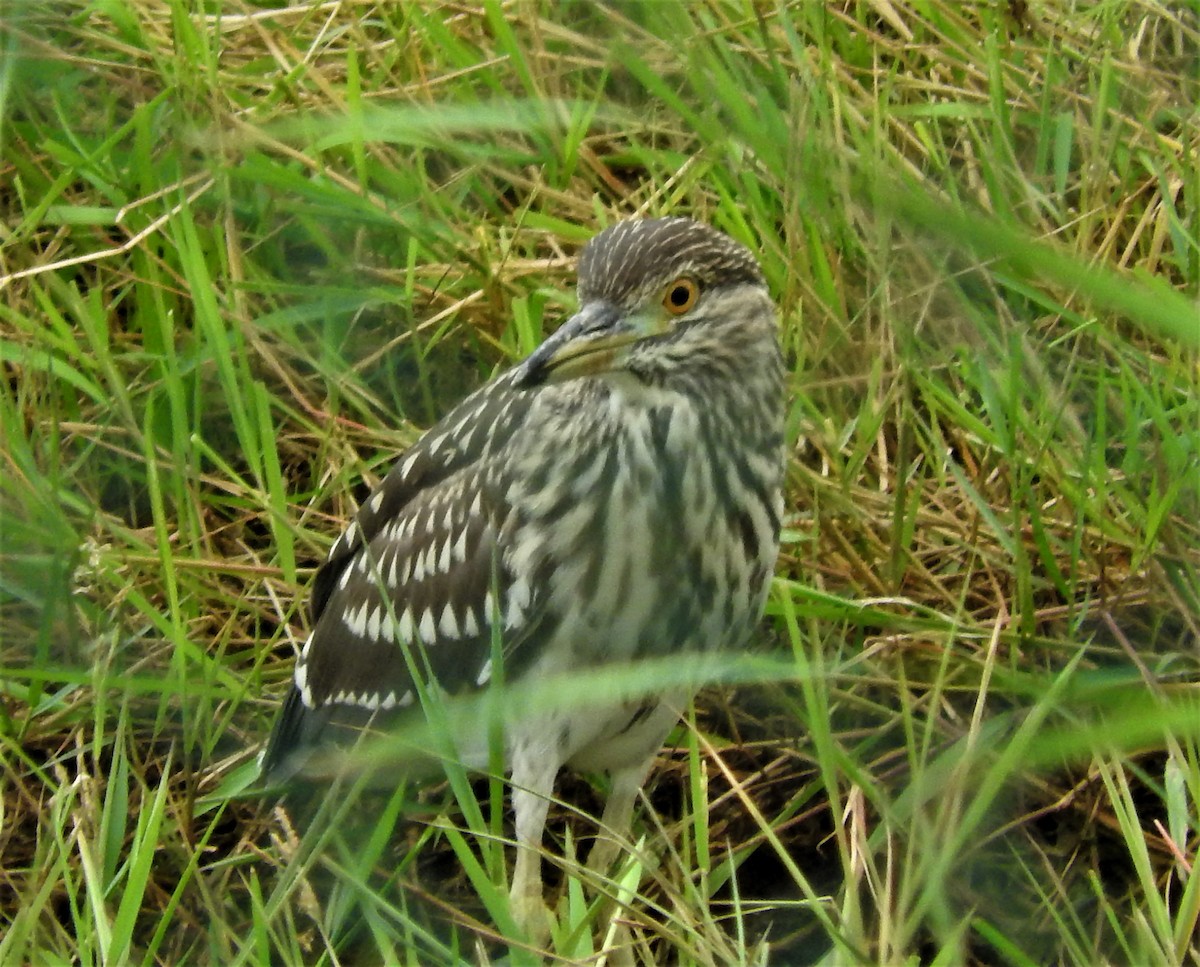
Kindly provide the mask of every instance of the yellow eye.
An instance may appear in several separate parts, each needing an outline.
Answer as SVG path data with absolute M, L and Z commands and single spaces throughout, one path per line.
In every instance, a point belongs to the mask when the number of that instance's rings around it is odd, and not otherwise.
M 682 315 L 694 307 L 699 297 L 700 292 L 698 284 L 692 278 L 680 277 L 669 284 L 664 293 L 662 303 L 667 312 L 676 316 Z

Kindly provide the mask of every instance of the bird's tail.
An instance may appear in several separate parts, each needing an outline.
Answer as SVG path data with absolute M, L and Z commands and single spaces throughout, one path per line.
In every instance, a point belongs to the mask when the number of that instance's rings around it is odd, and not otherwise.
M 265 750 L 260 759 L 259 784 L 266 787 L 285 784 L 303 772 L 306 764 L 318 746 L 330 717 L 329 708 L 311 709 L 304 704 L 300 690 L 293 685 L 278 716 Z

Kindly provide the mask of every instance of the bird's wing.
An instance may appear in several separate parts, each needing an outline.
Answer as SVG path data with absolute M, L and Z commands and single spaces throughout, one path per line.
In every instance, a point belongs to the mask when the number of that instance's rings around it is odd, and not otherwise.
M 451 693 L 484 686 L 492 675 L 493 640 L 501 641 L 507 670 L 520 662 L 521 646 L 538 628 L 545 611 L 533 583 L 508 571 L 501 552 L 510 514 L 492 479 L 491 464 L 526 416 L 531 395 L 514 390 L 502 376 L 465 400 L 400 457 L 334 546 L 314 582 L 312 601 L 313 630 L 297 663 L 293 687 L 276 724 L 262 764 L 263 775 L 274 782 L 295 771 L 296 755 L 313 743 L 329 721 L 360 724 L 373 714 L 413 706 L 417 697 L 416 681 L 434 681 Z
M 420 494 L 438 486 L 459 471 L 479 463 L 485 455 L 502 447 L 522 423 L 529 409 L 532 395 L 513 388 L 516 373 L 511 371 L 485 385 L 462 401 L 399 457 L 388 473 L 363 504 L 355 518 L 334 544 L 314 580 L 310 602 L 310 619 L 314 625 L 318 622 L 334 586 L 353 557 Z

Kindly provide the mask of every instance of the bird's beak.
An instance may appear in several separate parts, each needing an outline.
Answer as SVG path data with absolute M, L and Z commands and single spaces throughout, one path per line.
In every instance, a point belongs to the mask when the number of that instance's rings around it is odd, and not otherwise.
M 627 347 L 641 339 L 664 332 L 668 326 L 668 321 L 638 314 L 627 314 L 607 302 L 592 302 L 584 306 L 528 357 L 522 364 L 516 385 L 523 388 L 612 371 L 621 367 Z

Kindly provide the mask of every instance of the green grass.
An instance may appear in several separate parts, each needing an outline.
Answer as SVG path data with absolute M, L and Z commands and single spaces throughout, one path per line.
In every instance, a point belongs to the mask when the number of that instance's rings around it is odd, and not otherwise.
M 736 3 L 252 5 L 112 2 L 42 6 L 0 0 L 0 862 L 0 963 L 587 962 L 610 940 L 596 889 L 618 900 L 641 961 L 681 963 L 1198 963 L 1200 824 L 1200 11 L 1191 3 Z M 466 392 L 529 350 L 571 310 L 573 255 L 598 228 L 632 214 L 693 213 L 754 247 L 777 297 L 791 365 L 789 512 L 776 582 L 756 650 L 721 666 L 672 740 L 639 811 L 636 848 L 612 884 L 591 884 L 577 863 L 597 793 L 581 779 L 562 782 L 548 840 L 559 923 L 547 954 L 523 946 L 508 915 L 501 788 L 447 765 L 447 781 L 333 795 L 290 813 L 243 795 L 305 630 L 304 588 L 325 550 L 394 455 Z

